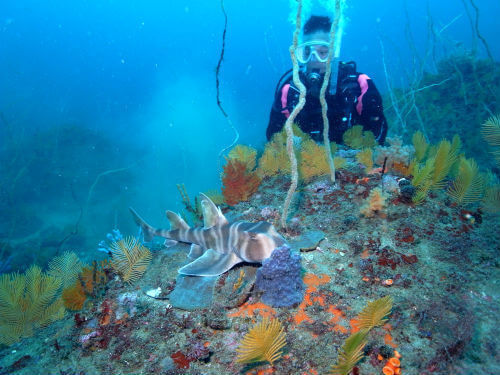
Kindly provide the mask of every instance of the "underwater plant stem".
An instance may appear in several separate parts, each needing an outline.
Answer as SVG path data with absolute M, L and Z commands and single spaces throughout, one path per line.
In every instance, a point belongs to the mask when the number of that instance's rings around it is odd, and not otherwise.
M 219 108 L 225 117 L 227 118 L 228 116 L 224 109 L 223 109 L 221 100 L 220 99 L 220 92 L 219 85 L 220 87 L 219 76 L 220 70 L 222 62 L 224 57 L 225 47 L 225 42 L 227 27 L 227 15 L 225 11 L 224 4 L 223 0 L 221 0 L 220 5 L 221 3 L 221 7 L 224 17 L 224 27 L 222 39 L 222 47 L 218 62 L 216 69 L 216 94 L 217 104 Z
M 489 46 L 485 39 L 481 34 L 479 30 L 479 10 L 473 0 L 469 0 L 470 4 L 474 8 L 476 16 L 475 19 L 475 29 L 477 37 L 481 40 L 491 61 L 494 61 L 494 59 L 489 47 Z
M 438 71 L 437 66 L 435 54 L 436 47 L 438 38 L 440 39 L 443 32 L 459 19 L 463 16 L 462 15 L 458 15 L 436 32 L 433 24 L 432 21 L 429 25 L 429 30 L 428 34 L 432 36 L 432 41 L 431 46 L 427 48 L 429 49 L 428 55 L 432 52 L 434 64 L 436 66 L 435 70 Z M 460 81 L 462 94 L 463 96 L 465 106 L 468 106 L 467 94 L 464 82 L 463 75 L 459 68 L 455 62 L 455 59 L 450 59 L 450 61 L 457 74 Z M 429 9 L 428 14 L 428 20 L 433 20 Z M 476 39 L 473 35 L 473 42 Z
M 335 0 L 335 17 L 331 27 L 330 33 L 329 50 L 326 66 L 326 71 L 320 91 L 320 101 L 322 110 L 323 128 L 323 136 L 324 148 L 328 162 L 331 174 L 330 178 L 333 184 L 335 182 L 335 170 L 334 159 L 330 148 L 329 129 L 329 122 L 327 114 L 328 110 L 328 105 L 325 98 L 326 91 L 330 80 L 332 59 L 335 48 L 335 39 L 340 20 L 343 17 L 341 0 Z
M 381 49 L 382 57 L 382 62 L 385 76 L 386 84 L 388 90 L 392 105 L 394 111 L 401 124 L 403 132 L 404 134 L 406 131 L 406 124 L 401 114 L 398 103 L 395 96 L 390 82 L 389 75 L 387 68 L 385 56 L 385 49 L 381 38 L 380 40 Z
M 408 75 L 407 81 L 409 86 L 404 92 L 396 96 L 391 84 L 391 78 L 389 74 L 386 61 L 385 48 L 382 38 L 379 39 L 381 48 L 382 62 L 385 76 L 386 84 L 391 102 L 391 107 L 398 122 L 400 122 L 402 132 L 406 133 L 406 119 L 414 112 L 421 129 L 426 139 L 428 139 L 426 129 L 416 102 L 416 93 L 437 86 L 441 85 L 453 78 L 449 77 L 439 82 L 420 87 L 426 67 L 432 67 L 432 59 L 434 63 L 434 69 L 436 69 L 436 42 L 442 39 L 442 33 L 463 16 L 458 14 L 445 25 L 439 29 L 436 29 L 429 9 L 428 8 L 427 39 L 426 49 L 421 57 L 418 53 L 411 29 L 411 19 L 406 8 L 405 9 L 406 18 L 405 33 L 410 50 L 413 54 L 413 63 L 412 70 Z M 462 81 L 461 72 L 455 67 L 460 80 Z M 469 103 L 464 92 L 464 103 Z
M 386 165 L 388 157 L 386 156 L 384 159 L 382 167 L 381 176 L 381 189 L 383 193 L 384 191 L 384 176 L 386 168 Z
M 298 103 L 293 110 L 285 123 L 285 128 L 287 136 L 287 141 L 286 146 L 291 165 L 291 178 L 292 180 L 284 204 L 281 220 L 281 226 L 285 229 L 290 204 L 298 184 L 298 172 L 297 159 L 294 150 L 294 135 L 292 126 L 295 119 L 305 105 L 306 99 L 306 87 L 301 81 L 299 75 L 299 68 L 295 53 L 298 43 L 298 38 L 301 27 L 301 20 L 302 0 L 298 0 L 298 4 L 296 20 L 296 27 L 293 38 L 293 43 L 289 49 L 293 65 L 293 82 L 299 89 L 300 94 Z
M 405 30 L 405 36 L 408 43 L 409 48 L 413 55 L 413 81 L 416 82 L 420 81 L 421 77 L 420 75 L 424 68 L 424 61 L 420 56 L 416 47 L 413 35 L 411 29 L 411 21 L 410 23 L 411 18 L 409 15 L 406 3 L 405 4 L 405 15 L 406 19 Z
M 432 69 L 436 72 L 438 71 L 437 64 L 437 59 L 436 55 L 437 53 L 436 48 L 437 44 L 436 39 L 437 37 L 435 31 L 434 22 L 430 8 L 430 4 L 427 2 L 427 28 L 428 26 L 427 39 L 429 44 L 427 45 L 428 55 L 432 55 L 432 60 L 433 64 Z
M 416 103 L 415 93 L 416 91 L 412 89 L 410 93 L 411 95 L 411 99 L 412 105 L 410 111 L 414 109 L 418 122 L 420 123 L 420 127 L 423 134 L 426 140 L 429 141 L 429 137 L 428 137 L 424 123 L 418 107 Z
M 220 151 L 218 155 L 219 165 L 220 163 L 221 158 L 226 151 L 234 146 L 238 142 L 239 138 L 239 133 L 229 117 L 226 117 L 226 119 L 230 127 L 231 127 L 235 134 L 235 137 L 232 142 L 229 146 L 227 146 Z
M 82 207 L 79 203 L 76 197 L 75 190 L 74 192 L 73 184 L 70 184 L 71 192 L 72 197 L 79 206 L 80 212 L 78 218 L 76 222 L 73 230 L 69 233 L 57 244 L 56 249 L 57 249 L 56 254 L 59 254 L 61 251 L 61 249 L 65 242 L 69 240 L 72 236 L 74 236 L 78 234 L 79 226 L 83 217 L 84 212 Z
M 135 163 L 129 166 L 110 170 L 105 171 L 99 174 L 96 178 L 94 182 L 91 186 L 87 195 L 87 197 L 85 205 L 82 211 L 82 217 L 85 217 L 87 213 L 90 201 L 94 190 L 98 183 L 101 178 L 107 175 L 124 171 L 129 169 L 133 167 L 139 163 L 135 161 Z
M 219 75 L 222 62 L 224 57 L 225 49 L 225 41 L 227 29 L 227 14 L 224 7 L 224 1 L 222 0 L 220 1 L 221 7 L 224 17 L 224 27 L 222 39 L 222 47 L 221 52 L 216 69 L 216 94 L 217 104 L 222 113 L 226 119 L 229 125 L 235 133 L 235 137 L 232 143 L 228 146 L 224 148 L 219 152 L 218 159 L 220 164 L 221 157 L 223 153 L 234 146 L 237 142 L 239 138 L 239 133 L 230 119 L 228 115 L 222 106 L 222 103 L 220 99 L 220 86 Z
M 477 36 L 475 31 L 474 22 L 471 15 L 468 7 L 466 3 L 466 0 L 461 0 L 469 21 L 471 29 L 472 35 L 471 39 L 472 41 L 472 50 L 473 56 L 476 56 L 477 50 Z

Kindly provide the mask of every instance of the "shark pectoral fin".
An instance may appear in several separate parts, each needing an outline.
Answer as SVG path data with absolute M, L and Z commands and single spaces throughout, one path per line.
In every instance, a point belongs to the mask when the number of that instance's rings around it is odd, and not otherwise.
M 217 276 L 225 272 L 231 268 L 236 264 L 242 262 L 242 260 L 232 252 L 228 254 L 220 253 L 212 249 L 207 249 L 204 254 L 192 262 L 177 270 L 180 274 L 196 276 Z
M 203 255 L 204 251 L 204 250 L 201 246 L 194 244 L 192 244 L 188 256 L 189 258 L 193 259 L 193 260 L 198 258 Z
M 178 241 L 170 239 L 166 239 L 164 242 L 164 246 L 166 247 L 170 247 L 175 246 L 178 242 Z

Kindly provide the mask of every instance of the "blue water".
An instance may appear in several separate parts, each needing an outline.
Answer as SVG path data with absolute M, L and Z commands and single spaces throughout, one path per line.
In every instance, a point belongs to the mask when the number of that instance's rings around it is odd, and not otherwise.
M 220 188 L 220 151 L 232 143 L 236 135 L 216 104 L 215 69 L 220 55 L 224 20 L 219 1 L 151 1 L 140 4 L 135 1 L 97 1 L 71 2 L 59 1 L 1 1 L 0 7 L 0 148 L 7 159 L 15 162 L 3 164 L 3 201 L 0 241 L 19 238 L 37 230 L 51 220 L 59 231 L 73 226 L 82 208 L 86 207 L 79 231 L 99 239 L 116 226 L 126 232 L 134 229 L 126 208 L 133 205 L 154 222 L 166 224 L 163 213 L 165 209 L 181 210 L 182 206 L 176 184 L 184 183 L 191 197 L 201 191 Z M 386 65 L 395 83 L 407 84 L 416 55 L 425 56 L 430 14 L 439 35 L 440 48 L 438 56 L 454 50 L 475 50 L 478 57 L 486 57 L 484 46 L 474 35 L 467 12 L 474 18 L 475 14 L 468 1 L 440 1 L 374 2 L 348 1 L 346 28 L 341 51 L 341 59 L 357 61 L 359 70 L 371 76 L 383 94 L 387 90 L 381 50 L 381 40 L 385 48 Z M 289 47 L 294 26 L 289 22 L 289 1 L 242 0 L 225 2 L 228 21 L 225 55 L 220 73 L 220 93 L 223 106 L 240 135 L 239 142 L 262 148 L 275 85 L 281 74 L 290 67 Z M 475 0 L 480 12 L 479 28 L 496 60 L 500 58 L 500 46 L 495 42 L 500 3 L 493 0 Z M 88 129 L 104 139 L 97 147 L 92 140 L 81 141 L 80 129 Z M 67 125 L 74 128 L 59 144 L 58 137 Z M 17 150 L 23 155 L 16 160 L 12 150 Z

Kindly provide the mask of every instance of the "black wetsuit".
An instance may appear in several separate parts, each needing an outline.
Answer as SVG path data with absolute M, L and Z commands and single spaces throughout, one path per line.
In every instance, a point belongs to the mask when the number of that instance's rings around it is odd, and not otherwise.
M 365 84 L 366 90 L 362 96 L 362 89 L 358 80 L 361 73 L 356 73 L 350 81 L 338 84 L 337 94 L 331 95 L 327 91 L 326 98 L 328 106 L 329 132 L 330 141 L 342 144 L 342 135 L 349 128 L 355 125 L 362 125 L 364 129 L 372 131 L 379 144 L 383 144 L 387 134 L 387 123 L 383 111 L 382 99 L 372 80 L 365 75 L 361 79 Z M 291 113 L 298 102 L 299 96 L 299 90 L 295 86 L 291 75 L 277 88 L 266 133 L 268 141 L 277 132 L 281 131 L 287 118 L 286 112 Z M 315 141 L 322 142 L 323 122 L 319 98 L 308 94 L 306 98 L 306 104 L 295 120 L 301 130 L 309 134 Z M 282 106 L 284 94 L 288 88 L 286 107 Z

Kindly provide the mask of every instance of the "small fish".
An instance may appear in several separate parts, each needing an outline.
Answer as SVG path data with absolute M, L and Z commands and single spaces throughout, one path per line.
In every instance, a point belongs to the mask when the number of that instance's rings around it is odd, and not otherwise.
M 192 228 L 178 215 L 171 211 L 165 211 L 171 226 L 170 230 L 154 228 L 148 224 L 131 208 L 130 209 L 136 223 L 142 228 L 145 241 L 151 241 L 154 236 L 158 236 L 166 238 L 165 244 L 170 247 L 178 242 L 192 243 L 189 256 L 193 261 L 178 270 L 180 274 L 196 276 L 217 276 L 227 271 L 237 264 L 243 262 L 259 263 L 270 256 L 274 249 L 285 244 L 285 240 L 270 223 L 266 222 L 253 223 L 240 221 L 229 223 L 218 207 L 205 194 L 200 194 L 204 226 Z

